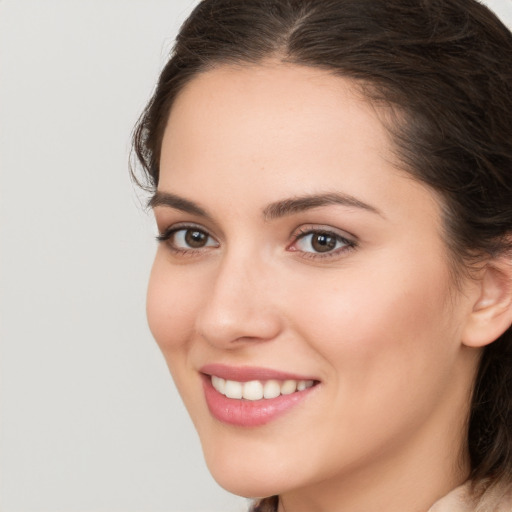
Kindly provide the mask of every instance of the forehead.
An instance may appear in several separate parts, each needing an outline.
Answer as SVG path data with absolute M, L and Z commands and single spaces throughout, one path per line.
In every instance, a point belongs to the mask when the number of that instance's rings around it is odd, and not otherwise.
M 211 116 L 221 114 L 225 122 L 230 111 L 237 116 L 237 121 L 266 122 L 273 121 L 278 124 L 268 125 L 268 129 L 286 126 L 287 121 L 295 121 L 294 116 L 302 115 L 302 121 L 295 129 L 313 127 L 319 115 L 323 117 L 328 113 L 334 118 L 338 114 L 343 116 L 342 120 L 345 124 L 357 121 L 357 117 L 346 116 L 352 111 L 367 111 L 370 123 L 376 120 L 375 112 L 364 97 L 355 81 L 335 75 L 330 72 L 317 68 L 271 61 L 267 61 L 257 65 L 224 65 L 199 74 L 188 83 L 178 95 L 173 105 L 169 118 L 168 128 L 177 117 L 181 122 L 183 111 L 190 122 L 201 122 Z
M 372 107 L 363 99 L 352 81 L 338 77 L 319 69 L 270 62 L 255 66 L 223 66 L 197 76 L 181 91 L 172 108 L 164 135 L 161 156 L 162 170 L 172 169 L 176 173 L 182 166 L 182 159 L 186 159 L 187 166 L 207 160 L 209 169 L 226 157 L 235 165 L 248 161 L 274 165 L 274 172 L 292 165 L 298 170 L 309 166 L 312 172 L 317 170 L 323 159 L 333 157 L 332 153 L 338 150 L 341 167 L 347 159 L 357 154 L 362 158 L 367 154 L 377 154 L 387 160 L 392 159 L 391 144 L 387 133 Z
M 163 138 L 159 190 L 178 194 L 205 205 L 215 200 L 215 207 L 234 204 L 243 196 L 243 206 L 254 204 L 258 209 L 271 202 L 312 193 L 342 193 L 351 195 L 383 212 L 400 202 L 404 208 L 422 208 L 422 202 L 412 198 L 411 188 L 419 189 L 428 210 L 432 210 L 433 192 L 414 181 L 394 164 L 394 147 L 375 107 L 366 100 L 352 81 L 315 68 L 269 62 L 263 65 L 251 66 L 223 66 L 197 76 L 181 92 L 173 106 Z

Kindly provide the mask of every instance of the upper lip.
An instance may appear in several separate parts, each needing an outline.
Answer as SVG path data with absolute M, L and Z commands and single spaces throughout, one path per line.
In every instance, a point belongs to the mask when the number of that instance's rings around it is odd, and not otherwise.
M 200 372 L 207 375 L 213 375 L 227 380 L 231 380 L 239 382 L 246 382 L 256 380 L 264 381 L 269 380 L 313 380 L 318 381 L 314 377 L 302 375 L 261 367 L 245 366 L 231 366 L 213 363 L 204 365 L 200 368 Z

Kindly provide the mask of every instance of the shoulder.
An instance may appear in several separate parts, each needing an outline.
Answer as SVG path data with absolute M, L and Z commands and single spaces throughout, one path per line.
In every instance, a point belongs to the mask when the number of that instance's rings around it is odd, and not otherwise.
M 482 492 L 478 492 L 480 488 L 476 488 L 476 495 L 474 492 L 474 487 L 471 482 L 467 482 L 452 491 L 433 505 L 428 512 L 512 512 L 512 485 L 499 484 L 490 487 Z

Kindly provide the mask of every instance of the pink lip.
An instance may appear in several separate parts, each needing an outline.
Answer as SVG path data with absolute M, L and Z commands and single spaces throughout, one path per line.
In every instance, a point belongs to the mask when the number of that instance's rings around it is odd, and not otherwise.
M 229 366 L 222 364 L 208 364 L 200 368 L 200 372 L 204 374 L 217 376 L 227 380 L 232 380 L 240 382 L 246 382 L 254 380 L 303 380 L 318 380 L 313 377 L 289 373 L 266 368 L 245 366 L 237 367 Z
M 304 401 L 317 386 L 312 387 L 302 391 L 280 396 L 272 399 L 265 399 L 254 401 L 239 399 L 230 399 L 223 395 L 213 388 L 210 377 L 212 374 L 225 379 L 246 382 L 252 380 L 268 380 L 272 379 L 281 380 L 291 379 L 296 380 L 316 380 L 305 377 L 262 368 L 248 367 L 231 367 L 213 364 L 202 367 L 203 387 L 208 408 L 213 417 L 225 424 L 242 427 L 255 427 L 264 425 L 274 420 L 297 405 Z

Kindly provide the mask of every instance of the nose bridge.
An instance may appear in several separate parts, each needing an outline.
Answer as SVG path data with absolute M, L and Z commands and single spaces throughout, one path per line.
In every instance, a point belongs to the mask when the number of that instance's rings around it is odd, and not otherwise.
M 239 247 L 226 252 L 215 267 L 211 288 L 204 299 L 203 305 L 197 317 L 197 329 L 201 336 L 213 344 L 227 346 L 231 346 L 233 342 L 245 340 L 268 340 L 276 337 L 280 329 L 279 315 L 276 308 L 272 305 L 271 267 L 252 251 Z

